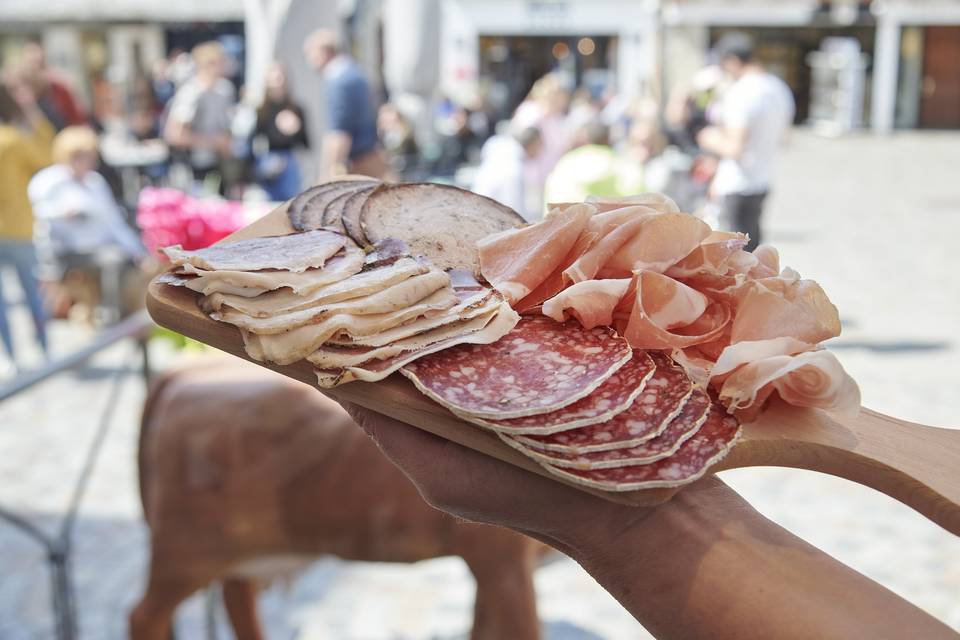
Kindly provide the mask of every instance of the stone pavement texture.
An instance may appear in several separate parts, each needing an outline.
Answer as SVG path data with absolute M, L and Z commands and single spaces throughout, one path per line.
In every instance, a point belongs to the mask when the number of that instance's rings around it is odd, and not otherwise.
M 960 427 L 960 370 L 960 291 L 954 279 L 960 259 L 952 243 L 960 235 L 959 134 L 911 133 L 885 138 L 859 137 L 825 140 L 798 130 L 782 162 L 778 186 L 768 205 L 767 240 L 780 248 L 783 262 L 820 281 L 842 312 L 845 333 L 830 345 L 862 387 L 864 405 L 905 419 L 940 426 Z M 81 511 L 74 539 L 74 578 L 83 640 L 125 638 L 127 611 L 141 591 L 147 538 L 140 517 L 134 457 L 143 389 L 136 372 L 138 359 L 125 344 L 105 352 L 87 371 L 58 378 L 0 406 L 0 505 L 23 514 L 45 530 L 54 530 L 68 500 L 70 483 L 77 473 L 114 371 L 127 370 L 117 413 Z M 815 473 L 784 469 L 762 468 L 724 472 L 723 477 L 769 517 L 960 630 L 960 541 L 900 504 L 866 488 Z M 260 599 L 271 639 L 465 638 L 470 625 L 473 585 L 459 559 L 441 559 L 410 566 L 352 563 L 323 558 L 289 584 L 270 587 Z M 640 627 L 573 562 L 562 558 L 539 569 L 536 577 L 541 616 L 547 640 L 586 640 L 648 637 Z M 0 521 L 0 640 L 52 638 L 48 583 L 41 549 Z M 180 638 L 204 638 L 204 599 L 196 595 L 178 612 Z M 60 325 L 52 336 L 58 351 L 68 351 L 90 336 L 82 330 Z M 159 368 L 177 357 L 165 342 L 155 342 L 152 353 Z M 29 342 L 26 316 L 20 308 L 13 319 L 22 342 Z M 219 638 L 228 637 L 218 611 Z

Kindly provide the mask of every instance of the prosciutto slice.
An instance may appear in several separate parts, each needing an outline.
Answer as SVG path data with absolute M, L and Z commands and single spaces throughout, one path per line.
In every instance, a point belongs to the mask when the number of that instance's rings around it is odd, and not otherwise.
M 739 287 L 736 318 L 732 322 L 730 339 L 731 343 L 749 340 L 753 341 L 779 337 L 791 337 L 810 343 L 816 343 L 839 335 L 841 330 L 838 311 L 816 281 L 800 279 L 799 274 L 786 268 L 780 276 L 748 281 Z
M 572 247 L 595 211 L 591 205 L 575 205 L 548 217 L 538 223 L 521 228 L 508 230 L 485 238 L 477 243 L 482 274 L 487 281 L 511 302 L 519 301 L 530 293 L 554 271 Z
M 725 305 L 711 302 L 705 295 L 671 278 L 654 272 L 644 271 L 637 275 L 633 289 L 635 296 L 630 314 L 623 328 L 623 334 L 634 348 L 669 349 L 686 347 L 707 342 L 720 336 L 730 319 L 730 309 Z
M 609 280 L 592 280 L 576 283 L 542 304 L 542 314 L 560 322 L 566 320 L 567 311 L 581 323 L 585 329 L 590 329 L 597 326 L 613 324 L 613 313 L 633 281 L 629 279 L 613 279 Z
M 793 405 L 818 408 L 853 416 L 859 412 L 860 395 L 858 387 L 833 354 L 825 350 L 819 349 L 791 355 L 777 355 L 756 359 L 741 366 L 726 377 L 720 389 L 720 398 L 732 410 L 749 410 L 742 414 L 744 418 L 754 417 L 768 397 L 775 391 L 786 401 Z

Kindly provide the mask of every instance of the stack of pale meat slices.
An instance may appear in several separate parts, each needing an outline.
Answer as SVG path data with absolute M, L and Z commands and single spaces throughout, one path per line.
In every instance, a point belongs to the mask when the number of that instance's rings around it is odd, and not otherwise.
M 703 389 L 693 384 L 683 370 L 661 351 L 636 350 L 608 327 L 585 329 L 576 321 L 560 323 L 541 316 L 524 316 L 511 332 L 492 344 L 456 346 L 408 363 L 401 370 L 422 392 L 463 419 L 496 433 L 504 442 L 536 461 L 551 473 L 576 483 L 610 492 L 681 486 L 697 480 L 732 448 L 740 432 L 739 423 Z
M 176 268 L 159 282 L 188 288 L 202 294 L 198 303 L 213 319 L 239 327 L 249 357 L 285 365 L 305 359 L 315 366 L 319 386 L 330 387 L 353 380 L 379 381 L 412 359 L 456 344 L 494 342 L 509 331 L 519 318 L 498 292 L 479 284 L 470 272 L 459 270 L 441 271 L 422 256 L 413 257 L 403 242 L 386 239 L 364 252 L 350 237 L 332 230 L 320 229 L 296 234 L 237 241 L 193 251 L 172 247 L 164 251 Z

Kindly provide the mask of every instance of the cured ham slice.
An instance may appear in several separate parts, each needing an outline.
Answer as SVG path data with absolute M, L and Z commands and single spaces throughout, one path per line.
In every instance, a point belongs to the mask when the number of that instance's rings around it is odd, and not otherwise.
M 654 272 L 645 271 L 638 274 L 635 279 L 633 307 L 623 329 L 623 334 L 634 348 L 666 349 L 681 348 L 708 342 L 720 336 L 730 319 L 730 309 L 726 305 L 711 302 L 705 295 L 671 278 Z
M 844 370 L 834 355 L 827 350 L 815 350 L 792 355 L 777 355 L 752 361 L 734 370 L 724 381 L 720 389 L 720 397 L 731 410 L 755 409 L 743 417 L 753 417 L 768 397 L 775 391 L 786 401 L 797 406 L 813 407 L 856 416 L 860 406 L 860 394 L 857 385 Z
M 572 247 L 595 211 L 591 205 L 574 205 L 533 225 L 509 230 L 486 237 L 477 243 L 481 272 L 488 282 L 511 302 L 519 301 L 540 285 L 561 263 Z
M 443 312 L 450 308 L 452 294 L 449 290 L 441 289 L 416 304 L 387 313 L 367 315 L 355 315 L 348 313 L 338 313 L 309 324 L 277 334 L 262 335 L 245 330 L 241 331 L 247 353 L 255 360 L 273 362 L 279 364 L 291 364 L 308 356 L 334 335 L 346 332 L 353 336 L 373 336 L 420 317 Z
M 329 388 L 357 380 L 372 382 L 381 380 L 422 357 L 465 344 L 480 345 L 488 344 L 498 341 L 516 325 L 520 318 L 507 302 L 503 302 L 500 309 L 485 327 L 477 331 L 458 336 L 389 358 L 366 362 L 362 366 L 348 367 L 338 370 L 328 370 L 316 369 L 318 387 Z
M 838 311 L 816 281 L 800 279 L 797 273 L 787 269 L 779 276 L 746 282 L 739 290 L 737 312 L 731 327 L 731 343 L 749 340 L 753 341 L 781 337 L 791 337 L 810 343 L 816 343 L 839 335 L 841 330 Z
M 218 311 L 227 308 L 258 318 L 265 318 L 374 294 L 414 276 L 425 274 L 430 270 L 430 266 L 411 258 L 404 258 L 384 267 L 369 270 L 331 284 L 317 288 L 304 296 L 289 290 L 282 290 L 266 293 L 251 299 L 227 294 L 212 294 L 205 298 L 203 308 L 208 311 Z
M 749 240 L 746 234 L 734 232 L 712 231 L 696 248 L 669 269 L 665 274 L 675 278 L 686 278 L 704 274 L 726 275 L 730 258 L 741 252 L 743 248 Z
M 559 322 L 566 320 L 567 312 L 579 321 L 584 328 L 589 329 L 597 326 L 613 324 L 613 312 L 631 284 L 631 279 L 613 279 L 611 280 L 591 280 L 577 283 L 566 289 L 554 297 L 544 302 L 542 306 L 542 314 Z
M 490 345 L 455 347 L 405 366 L 402 371 L 426 395 L 456 413 L 485 418 L 504 419 L 547 413 L 559 409 L 587 396 L 630 360 L 632 352 L 626 342 L 607 328 L 584 329 L 574 322 L 558 323 L 540 316 L 521 319 L 514 329 L 502 339 Z
M 595 206 L 601 211 L 605 211 L 614 208 L 620 208 L 630 205 L 642 205 L 665 213 L 676 212 L 680 211 L 675 201 L 663 194 L 651 192 L 622 197 L 602 196 L 588 196 L 587 201 Z
M 173 264 L 178 266 L 188 264 L 201 269 L 212 270 L 254 271 L 266 269 L 280 269 L 297 273 L 313 268 L 323 267 L 328 260 L 349 244 L 355 246 L 347 236 L 324 230 L 281 236 L 261 237 L 233 242 L 222 243 L 194 251 L 183 250 L 179 245 L 162 249 Z
M 639 231 L 629 240 L 619 248 L 603 266 L 609 269 L 622 271 L 626 273 L 642 270 L 656 271 L 661 273 L 681 260 L 697 247 L 710 234 L 710 227 L 701 220 L 688 214 L 676 213 L 663 213 L 643 217 Z
M 210 314 L 213 319 L 231 324 L 245 330 L 259 334 L 277 334 L 312 323 L 333 315 L 346 314 L 357 316 L 381 314 L 408 309 L 417 302 L 438 291 L 442 293 L 446 309 L 457 304 L 457 298 L 449 286 L 449 275 L 440 271 L 431 271 L 422 275 L 414 276 L 371 295 L 349 300 L 327 304 L 323 304 L 293 312 L 262 318 L 256 318 L 234 310 L 226 308 Z
M 693 386 L 682 370 L 674 365 L 662 354 L 655 352 L 648 352 L 656 365 L 656 370 L 634 402 L 626 409 L 605 422 L 589 426 L 546 435 L 517 435 L 516 440 L 527 447 L 569 453 L 578 453 L 635 447 L 660 435 L 681 411 L 692 392 Z
M 547 471 L 572 482 L 597 489 L 616 492 L 667 487 L 677 487 L 692 483 L 700 478 L 715 464 L 724 458 L 736 443 L 740 433 L 740 427 L 736 418 L 725 413 L 722 408 L 715 405 L 711 409 L 706 421 L 701 428 L 674 453 L 668 457 L 649 464 L 587 470 L 563 468 L 548 464 L 543 465 Z
M 632 359 L 618 370 L 590 395 L 560 409 L 548 413 L 510 419 L 496 420 L 464 416 L 469 421 L 505 434 L 549 434 L 603 422 L 628 409 L 644 388 L 645 384 L 652 376 L 656 368 L 653 362 L 645 352 L 636 352 Z
M 501 434 L 501 440 L 541 463 L 578 469 L 598 469 L 647 464 L 666 458 L 674 454 L 680 446 L 695 434 L 707 419 L 711 404 L 710 399 L 706 392 L 695 388 L 690 398 L 684 405 L 682 410 L 669 424 L 664 432 L 659 436 L 634 447 L 590 452 L 564 453 L 527 447 L 511 435 Z

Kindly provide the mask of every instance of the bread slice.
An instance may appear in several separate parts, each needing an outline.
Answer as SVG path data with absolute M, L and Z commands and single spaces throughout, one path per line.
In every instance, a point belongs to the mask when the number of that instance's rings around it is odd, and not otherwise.
M 360 216 L 360 227 L 368 243 L 375 243 L 387 238 L 396 238 L 406 243 L 414 255 L 426 255 L 439 269 L 466 268 L 479 275 L 479 261 L 475 245 L 477 241 L 491 234 L 512 228 L 525 222 L 521 216 L 510 208 L 491 199 L 453 186 L 424 183 L 382 185 L 373 191 L 363 204 Z
M 378 182 L 367 177 L 355 176 L 348 176 L 341 179 L 312 187 L 295 197 L 288 208 L 288 217 L 295 230 L 302 232 L 315 230 L 324 226 L 324 213 L 330 202 L 340 195 L 364 186 L 376 185 Z
M 377 187 L 371 186 L 348 194 L 342 206 L 341 217 L 341 223 L 347 235 L 356 242 L 359 246 L 363 247 L 371 244 L 364 234 L 360 224 L 360 218 L 363 206 L 368 198 Z

